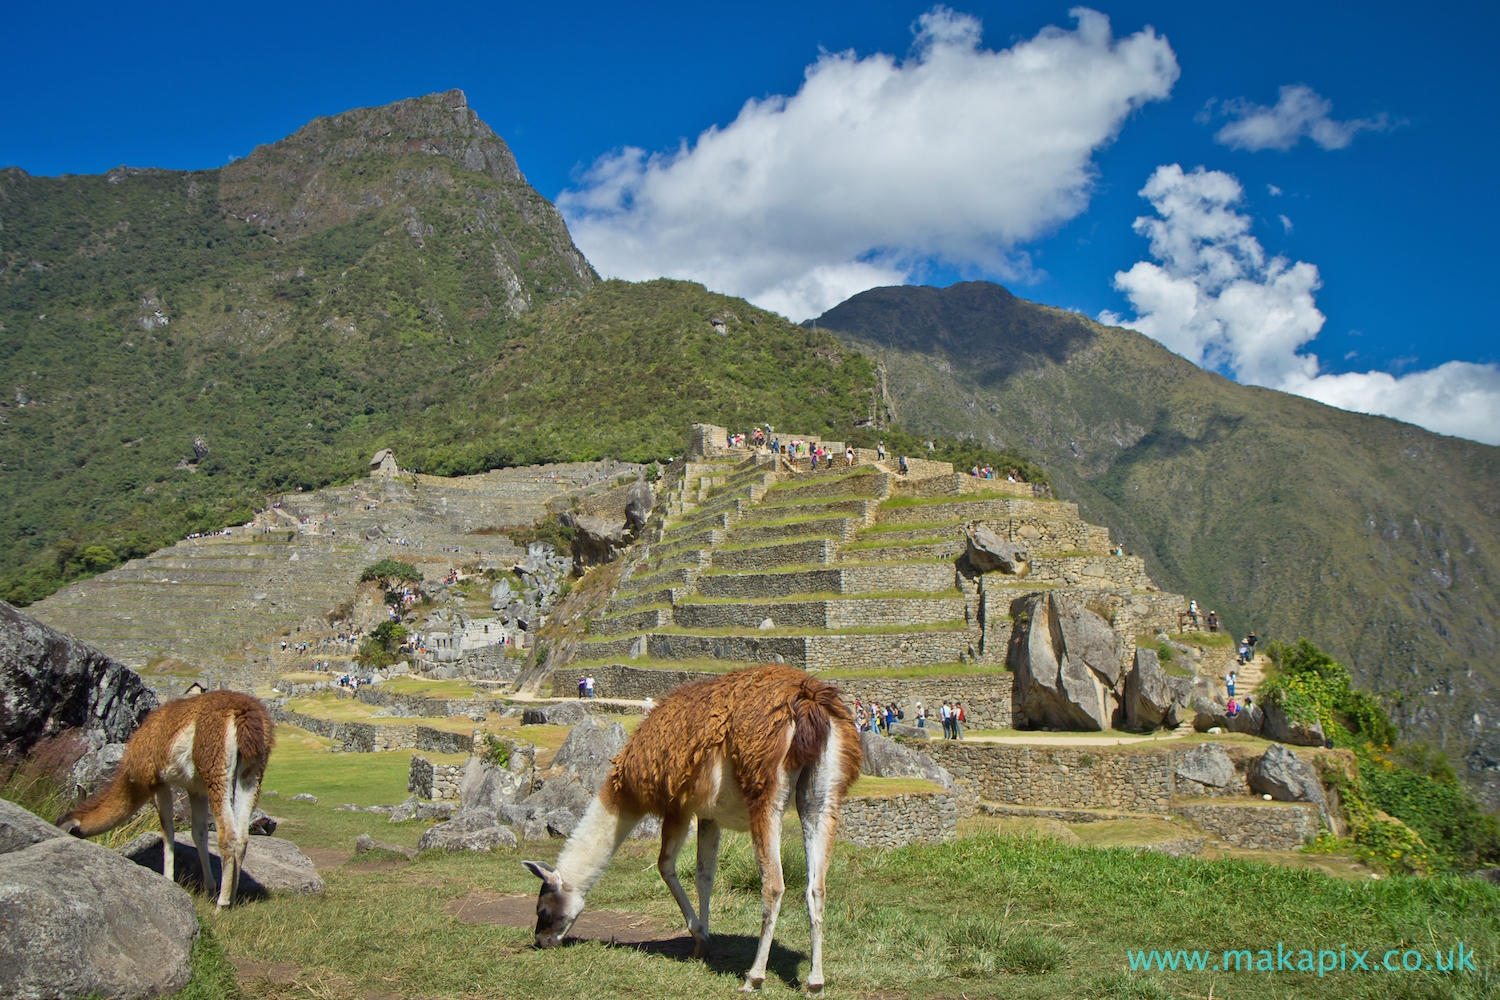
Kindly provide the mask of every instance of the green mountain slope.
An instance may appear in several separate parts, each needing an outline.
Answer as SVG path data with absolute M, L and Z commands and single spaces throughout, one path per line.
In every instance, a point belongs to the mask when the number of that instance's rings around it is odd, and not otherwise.
M 891 408 L 906 429 L 1019 447 L 1044 464 L 1056 489 L 1140 554 L 1159 583 L 1219 611 L 1232 630 L 1290 639 L 1304 634 L 1352 667 L 1361 685 L 1396 696 L 1396 715 L 1409 735 L 1429 739 L 1459 759 L 1492 808 L 1500 804 L 1500 741 L 1494 734 L 1500 699 L 1500 450 L 1383 418 L 1349 413 L 1276 391 L 1242 386 L 1195 366 L 1139 334 L 1019 299 L 997 285 L 975 281 L 941 290 L 923 287 L 881 288 L 859 294 L 817 320 L 883 365 Z
M 13 168 L 0 173 L 0 595 L 27 604 L 67 581 L 153 550 L 186 534 L 244 520 L 268 491 L 321 485 L 362 474 L 373 450 L 393 446 L 404 465 L 442 474 L 555 459 L 664 457 L 679 450 L 689 420 L 765 420 L 812 429 L 848 423 L 870 409 L 871 367 L 832 339 L 686 283 L 602 284 L 569 238 L 562 216 L 525 182 L 504 142 L 453 92 L 325 118 L 220 170 L 184 172 L 119 168 L 104 176 L 37 178 Z

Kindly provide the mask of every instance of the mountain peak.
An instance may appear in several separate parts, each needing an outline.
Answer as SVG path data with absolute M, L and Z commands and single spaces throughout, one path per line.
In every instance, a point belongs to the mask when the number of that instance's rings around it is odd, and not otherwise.
M 455 89 L 375 107 L 359 108 L 315 119 L 281 141 L 256 147 L 249 156 L 222 168 L 220 196 L 222 207 L 240 219 L 273 228 L 294 226 L 315 231 L 343 220 L 352 212 L 387 200 L 382 193 L 366 190 L 379 179 L 362 161 L 385 163 L 414 155 L 439 157 L 466 171 L 483 174 L 502 184 L 527 184 L 506 142 L 469 107 L 463 90 Z M 338 195 L 354 188 L 362 190 L 352 205 Z

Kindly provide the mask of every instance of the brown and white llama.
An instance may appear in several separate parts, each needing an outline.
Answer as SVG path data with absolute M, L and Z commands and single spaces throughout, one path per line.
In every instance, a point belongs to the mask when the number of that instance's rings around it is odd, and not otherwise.
M 807 858 L 807 899 L 811 928 L 811 968 L 806 985 L 811 992 L 823 988 L 822 936 L 827 864 L 844 794 L 860 772 L 861 748 L 854 722 L 837 690 L 791 667 L 769 664 L 690 684 L 675 691 L 646 717 L 614 762 L 613 770 L 561 851 L 555 867 L 537 861 L 524 864 L 543 881 L 537 905 L 537 947 L 556 947 L 583 910 L 586 898 L 625 839 L 645 815 L 659 816 L 663 825 L 658 871 L 679 905 L 695 942 L 695 957 L 704 953 L 709 941 L 709 909 L 722 829 L 749 830 L 762 881 L 762 925 L 758 951 L 741 989 L 751 991 L 762 984 L 784 889 L 780 849 L 783 813 L 795 795 Z M 696 914 L 676 873 L 676 862 L 695 816 L 698 822 L 696 877 L 699 907 Z
M 98 793 L 59 819 L 56 825 L 79 838 L 102 834 L 128 820 L 148 799 L 155 798 L 163 836 L 163 874 L 174 878 L 173 786 L 186 790 L 191 809 L 193 839 L 198 851 L 205 891 L 212 894 L 215 890 L 211 867 L 207 826 L 211 809 L 216 823 L 223 874 L 216 905 L 229 906 L 237 889 L 248 841 L 249 826 L 274 740 L 273 724 L 261 702 L 252 696 L 232 691 L 214 691 L 169 702 L 150 713 L 130 740 L 113 780 Z

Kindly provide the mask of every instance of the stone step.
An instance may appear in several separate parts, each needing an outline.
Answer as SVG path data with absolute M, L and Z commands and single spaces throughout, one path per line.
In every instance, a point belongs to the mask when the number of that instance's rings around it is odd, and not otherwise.
M 691 629 L 756 628 L 768 618 L 779 628 L 813 628 L 840 630 L 901 625 L 931 625 L 946 622 L 963 622 L 966 603 L 960 596 L 927 598 L 863 598 L 759 603 L 710 603 L 694 601 L 677 605 L 671 617 L 679 627 Z
M 803 483 L 799 480 L 784 480 L 766 495 L 765 500 L 769 503 L 795 503 L 813 500 L 828 500 L 858 497 L 868 497 L 882 500 L 891 495 L 891 476 L 873 471 L 865 474 L 850 475 L 822 482 Z
M 850 517 L 866 525 L 873 523 L 881 502 L 873 498 L 846 498 L 797 503 L 776 501 L 763 503 L 747 510 L 743 518 L 746 525 L 790 519 L 799 520 L 816 517 Z
M 782 662 L 810 671 L 835 669 L 877 673 L 881 670 L 954 662 L 968 654 L 970 644 L 966 629 L 913 631 L 909 632 L 847 632 L 810 635 L 777 635 L 770 633 L 749 632 L 742 634 L 716 635 L 652 632 L 636 636 L 584 641 L 578 646 L 578 657 L 584 661 L 623 659 L 643 655 L 659 661 L 713 659 L 752 662 Z
M 686 588 L 663 588 L 658 590 L 647 590 L 624 596 L 612 597 L 604 606 L 603 613 L 608 616 L 626 614 L 650 605 L 662 604 L 672 606 L 687 597 L 689 592 Z
M 848 517 L 812 517 L 800 518 L 783 523 L 762 524 L 751 521 L 742 522 L 724 533 L 721 539 L 712 543 L 716 545 L 730 544 L 737 545 L 766 544 L 774 542 L 815 537 L 831 538 L 846 542 L 854 539 L 862 524 L 859 519 Z
M 1004 537 L 1046 552 L 1107 553 L 1110 547 L 1108 528 L 1088 524 L 1079 517 L 1075 505 L 1070 503 L 1025 499 L 995 499 L 900 506 L 883 506 L 876 514 L 874 523 L 881 525 L 922 525 L 948 521 L 966 523 L 980 521 Z
M 814 593 L 862 594 L 911 591 L 937 594 L 955 591 L 957 586 L 956 570 L 951 563 L 909 563 L 905 564 L 877 564 L 798 570 L 783 572 L 729 573 L 705 572 L 696 578 L 697 593 L 705 597 L 723 599 L 745 599 L 772 598 Z
M 840 549 L 837 558 L 838 563 L 863 562 L 890 562 L 910 560 L 924 560 L 955 559 L 966 551 L 967 543 L 964 538 L 941 540 L 926 544 L 914 544 L 894 546 L 862 547 L 845 547 Z
M 714 570 L 747 571 L 768 570 L 776 567 L 832 564 L 838 551 L 839 542 L 826 538 L 813 538 L 741 548 L 717 549 L 712 552 L 711 563 Z
M 620 615 L 606 616 L 589 621 L 588 634 L 603 637 L 609 637 L 635 634 L 673 626 L 675 622 L 673 608 L 668 607 L 628 612 Z

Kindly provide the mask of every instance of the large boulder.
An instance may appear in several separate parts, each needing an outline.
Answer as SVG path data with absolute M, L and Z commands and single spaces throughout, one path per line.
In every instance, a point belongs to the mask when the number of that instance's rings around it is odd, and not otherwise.
M 575 774 L 590 794 L 596 793 L 612 769 L 613 759 L 625 747 L 628 736 L 622 724 L 617 721 L 588 716 L 572 729 L 552 761 L 550 771 L 562 770 Z
M 594 515 L 569 513 L 562 514 L 559 519 L 564 525 L 573 529 L 572 553 L 575 570 L 581 572 L 584 568 L 609 562 L 622 550 L 630 545 L 632 538 L 627 522 L 615 522 Z
M 644 528 L 654 505 L 654 492 L 651 486 L 643 480 L 638 480 L 630 486 L 627 492 L 624 513 L 627 528 L 632 535 L 638 537 Z
M 950 773 L 926 755 L 906 747 L 873 731 L 863 731 L 860 735 L 862 753 L 861 773 L 879 777 L 907 777 L 924 779 L 949 790 L 954 789 L 954 782 Z
M 1007 575 L 1023 576 L 1030 572 L 1029 554 L 1025 546 L 1004 538 L 984 524 L 977 524 L 968 533 L 966 554 L 970 566 L 979 573 L 999 573 Z
M 254 836 L 249 839 L 239 886 L 240 896 L 247 898 L 264 898 L 274 891 L 288 891 L 299 894 L 321 893 L 325 886 L 312 861 L 291 841 L 270 836 Z M 174 837 L 174 876 L 177 882 L 185 886 L 201 887 L 201 868 L 198 853 L 189 833 L 177 833 Z M 160 875 L 163 861 L 162 840 L 159 831 L 140 835 L 119 848 L 119 853 L 136 864 Z M 222 883 L 222 862 L 218 852 L 217 834 L 211 834 L 209 838 L 212 875 L 217 885 Z
M 472 756 L 468 759 L 460 784 L 459 811 L 477 808 L 498 811 L 501 806 L 511 804 L 531 793 L 532 775 L 524 771 L 514 771 L 487 763 L 477 756 Z
M 199 928 L 192 900 L 181 888 L 98 844 L 69 837 L 48 838 L 23 849 L 0 854 L 0 982 L 0 997 L 38 997 L 105 996 L 113 998 L 153 998 L 181 990 L 191 978 L 190 957 Z
M 581 723 L 589 714 L 582 702 L 575 700 L 549 704 L 524 707 L 522 714 L 522 725 L 564 725 L 572 727 Z
M 24 753 L 40 740 L 74 728 L 86 731 L 93 745 L 126 741 L 159 701 L 138 675 L 112 658 L 28 616 L 0 600 L 0 753 Z
M 1124 703 L 1127 727 L 1133 730 L 1144 731 L 1160 727 L 1174 728 L 1178 723 L 1172 688 L 1168 685 L 1168 676 L 1161 666 L 1158 653 L 1154 650 L 1137 646 L 1132 667 L 1126 677 Z
M 24 849 L 41 842 L 66 836 L 60 829 L 18 805 L 0 798 L 0 855 Z
M 1307 746 L 1324 746 L 1326 738 L 1319 721 L 1306 722 L 1292 718 L 1280 704 L 1268 698 L 1263 704 L 1264 714 L 1264 723 L 1261 734 L 1267 739 L 1280 743 Z
M 452 820 L 434 825 L 422 834 L 417 845 L 419 851 L 437 849 L 452 851 L 467 850 L 487 853 L 497 847 L 510 847 L 516 845 L 517 839 L 513 830 L 499 824 L 495 813 L 487 809 L 472 809 L 457 812 Z
M 513 589 L 509 581 L 502 579 L 493 586 L 489 593 L 492 610 L 501 610 L 510 606 L 515 597 Z
M 1299 758 L 1294 752 L 1279 744 L 1273 743 L 1262 756 L 1252 761 L 1247 771 L 1247 782 L 1252 790 L 1261 794 L 1268 794 L 1275 800 L 1293 802 L 1309 802 L 1316 805 L 1326 824 L 1332 826 L 1327 798 L 1321 782 L 1312 766 Z
M 1072 730 L 1103 730 L 1113 727 L 1120 715 L 1121 676 L 1117 639 L 1105 619 L 1077 603 L 1051 592 L 1031 595 L 1018 601 L 1013 616 L 1027 623 L 1010 649 L 1009 662 L 1014 672 L 1015 716 L 1026 724 Z
M 1232 716 L 1228 716 L 1228 730 L 1232 732 L 1255 736 L 1261 735 L 1264 727 L 1264 714 L 1260 706 L 1253 704 L 1242 704 L 1238 713 Z
M 1205 742 L 1185 752 L 1178 757 L 1175 770 L 1177 777 L 1213 788 L 1225 788 L 1235 780 L 1235 767 L 1228 754 L 1222 746 L 1214 742 Z
M 124 756 L 127 744 L 122 742 L 112 742 L 86 753 L 74 764 L 69 776 L 74 798 L 85 798 L 92 795 L 111 780 Z

